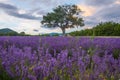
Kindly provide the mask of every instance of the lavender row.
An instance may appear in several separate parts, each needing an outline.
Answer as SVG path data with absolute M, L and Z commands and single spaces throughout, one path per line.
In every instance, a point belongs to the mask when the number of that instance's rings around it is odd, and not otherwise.
M 14 80 L 107 80 L 116 80 L 120 79 L 120 38 L 84 38 L 64 37 L 39 37 L 35 36 L 37 37 L 0 37 L 0 65 L 7 73 L 10 77 L 14 78 Z

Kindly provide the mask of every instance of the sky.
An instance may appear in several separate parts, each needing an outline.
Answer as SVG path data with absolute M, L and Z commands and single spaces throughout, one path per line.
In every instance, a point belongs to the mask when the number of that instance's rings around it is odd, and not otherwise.
M 0 0 L 0 29 L 5 28 L 9 28 L 14 30 L 20 33 L 20 32 L 24 32 L 23 31 L 28 34 L 37 34 L 48 33 L 57 32 L 61 33 L 62 31 L 58 28 L 53 29 L 47 28 L 43 28 L 40 22 L 42 19 L 43 15 L 45 15 L 49 12 L 50 12 L 56 7 L 59 5 L 72 4 L 78 5 L 78 6 L 82 11 L 81 15 L 84 20 L 85 26 L 77 28 L 75 28 L 67 29 L 67 32 L 75 31 L 78 30 L 91 28 L 98 24 L 98 23 L 103 22 L 112 21 L 120 23 L 120 0 Z

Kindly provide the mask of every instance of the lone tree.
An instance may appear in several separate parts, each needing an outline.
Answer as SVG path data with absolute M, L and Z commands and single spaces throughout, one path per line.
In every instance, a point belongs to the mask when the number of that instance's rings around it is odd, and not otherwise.
M 53 12 L 49 13 L 48 12 L 46 16 L 43 16 L 43 20 L 41 22 L 43 25 L 43 27 L 52 28 L 58 27 L 61 28 L 61 29 L 63 33 L 64 36 L 65 34 L 65 29 L 68 28 L 72 28 L 82 26 L 84 26 L 84 22 L 80 15 L 80 12 L 82 12 L 78 6 L 76 5 L 61 5 L 63 6 L 59 6 L 54 9 L 53 8 Z

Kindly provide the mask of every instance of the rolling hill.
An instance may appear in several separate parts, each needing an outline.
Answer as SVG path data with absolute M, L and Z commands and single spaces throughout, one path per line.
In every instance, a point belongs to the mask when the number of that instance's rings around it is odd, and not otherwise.
M 0 35 L 17 35 L 19 33 L 15 31 L 8 28 L 2 28 L 4 29 L 0 29 Z

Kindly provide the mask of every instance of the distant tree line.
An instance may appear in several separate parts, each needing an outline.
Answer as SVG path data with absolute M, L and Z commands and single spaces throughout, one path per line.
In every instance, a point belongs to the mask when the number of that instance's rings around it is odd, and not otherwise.
M 10 32 L 4 33 L 0 32 L 0 36 L 15 36 L 20 35 L 16 32 Z
M 0 36 L 31 36 L 29 34 L 25 34 L 25 32 L 21 32 L 19 33 L 12 31 L 14 32 L 10 32 L 4 33 L 0 32 Z
M 110 22 L 103 22 L 105 23 L 102 22 L 100 23 L 91 29 L 87 29 L 79 31 L 77 31 L 69 33 L 71 36 L 120 36 L 120 23 Z

